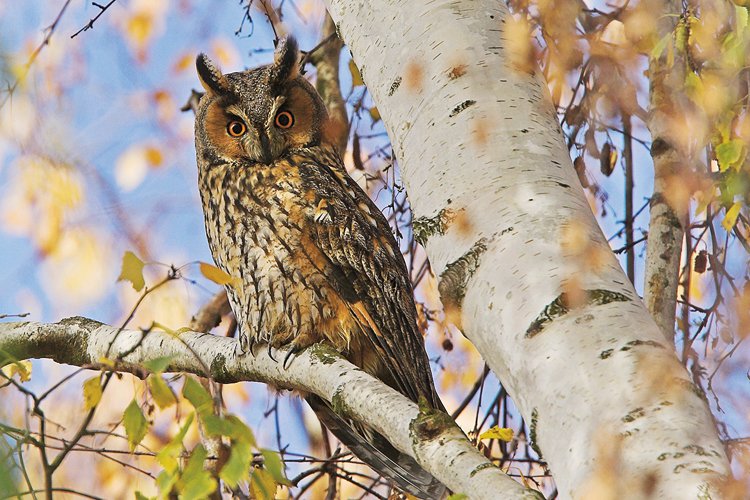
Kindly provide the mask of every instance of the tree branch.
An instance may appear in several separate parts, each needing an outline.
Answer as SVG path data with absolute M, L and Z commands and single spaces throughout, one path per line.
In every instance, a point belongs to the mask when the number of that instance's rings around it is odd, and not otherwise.
M 451 489 L 478 498 L 540 498 L 539 493 L 524 487 L 507 476 L 476 450 L 452 420 L 445 414 L 422 410 L 410 400 L 354 366 L 329 347 L 318 344 L 298 354 L 286 368 L 269 356 L 267 349 L 259 349 L 255 356 L 237 354 L 235 339 L 188 331 L 178 335 L 152 330 L 145 337 L 142 331 L 123 330 L 82 317 L 73 317 L 54 323 L 18 322 L 0 323 L 0 366 L 16 360 L 35 358 L 49 358 L 59 363 L 81 366 L 98 363 L 110 351 L 109 358 L 114 359 L 120 353 L 129 353 L 115 365 L 116 370 L 142 376 L 144 362 L 166 356 L 173 358 L 166 371 L 192 373 L 210 377 L 219 384 L 252 381 L 265 382 L 281 387 L 315 393 L 330 402 L 334 400 L 346 415 L 369 425 L 388 438 L 397 449 L 414 457 L 423 467 Z M 285 359 L 286 349 L 272 353 L 277 360 Z M 209 367 L 210 374 L 205 373 L 204 366 Z
M 326 14 L 321 31 L 321 43 L 306 56 L 317 68 L 317 74 L 316 87 L 326 106 L 331 119 L 329 133 L 342 155 L 346 149 L 349 132 L 346 104 L 341 92 L 339 76 L 339 67 L 340 53 L 344 42 L 336 35 L 336 27 L 330 15 Z

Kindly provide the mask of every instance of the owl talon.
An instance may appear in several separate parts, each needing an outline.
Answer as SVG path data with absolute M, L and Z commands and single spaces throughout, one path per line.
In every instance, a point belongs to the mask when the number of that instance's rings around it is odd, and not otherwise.
M 282 367 L 286 370 L 291 364 L 291 361 L 288 365 L 287 362 L 291 360 L 293 361 L 294 356 L 298 353 L 304 349 L 295 346 L 290 349 L 290 350 L 285 357 L 283 363 Z
M 272 351 L 272 347 L 270 343 L 269 343 L 267 348 L 268 356 L 275 362 L 277 362 L 277 359 L 273 356 Z

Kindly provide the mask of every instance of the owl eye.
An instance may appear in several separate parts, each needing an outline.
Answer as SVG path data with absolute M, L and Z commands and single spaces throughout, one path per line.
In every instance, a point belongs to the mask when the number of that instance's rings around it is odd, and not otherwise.
M 294 123 L 294 116 L 288 111 L 280 111 L 275 118 L 275 125 L 279 128 L 283 129 L 287 129 L 291 127 Z
M 245 133 L 247 129 L 245 124 L 240 121 L 234 120 L 229 123 L 227 127 L 227 131 L 230 136 L 235 137 L 240 137 Z

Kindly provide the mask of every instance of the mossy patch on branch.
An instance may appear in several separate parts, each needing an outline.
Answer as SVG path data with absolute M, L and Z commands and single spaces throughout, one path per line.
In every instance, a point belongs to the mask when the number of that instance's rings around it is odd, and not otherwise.
M 338 360 L 342 359 L 342 355 L 331 346 L 325 343 L 316 343 L 308 348 L 310 354 L 312 358 L 326 365 L 332 364 Z
M 447 430 L 455 426 L 453 419 L 447 414 L 428 405 L 425 398 L 421 397 L 419 403 L 419 414 L 409 423 L 410 432 L 413 447 L 416 447 L 420 442 L 430 440 L 435 438 Z

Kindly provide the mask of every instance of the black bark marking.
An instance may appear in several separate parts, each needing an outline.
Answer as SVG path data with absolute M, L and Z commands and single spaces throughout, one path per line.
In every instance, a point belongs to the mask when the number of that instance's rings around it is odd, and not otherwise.
M 530 429 L 529 434 L 530 444 L 532 448 L 537 454 L 540 459 L 542 459 L 542 454 L 537 442 L 537 436 L 538 414 L 538 408 L 533 408 L 531 418 Z
M 424 246 L 429 238 L 435 234 L 443 235 L 447 228 L 449 222 L 453 219 L 455 212 L 450 209 L 443 208 L 434 217 L 419 217 L 413 221 L 413 232 L 415 240 L 419 243 Z
M 639 418 L 644 416 L 645 412 L 643 408 L 639 407 L 631 411 L 621 419 L 625 423 L 629 423 L 634 421 Z
M 563 292 L 549 304 L 545 307 L 541 313 L 531 324 L 528 328 L 525 335 L 526 338 L 531 338 L 542 331 L 548 323 L 567 314 L 570 310 L 568 303 L 567 293 Z M 602 305 L 614 302 L 626 302 L 631 300 L 630 297 L 622 293 L 599 289 L 587 290 L 585 292 L 587 298 L 584 305 Z
M 460 309 L 466 293 L 466 288 L 469 281 L 480 265 L 480 258 L 487 248 L 487 240 L 482 238 L 473 245 L 471 249 L 455 261 L 447 265 L 445 270 L 441 273 L 438 288 L 441 300 L 446 310 L 451 309 Z
M 476 104 L 476 100 L 466 100 L 461 103 L 455 107 L 453 109 L 449 114 L 449 117 L 453 117 L 455 116 L 464 110 L 473 105 Z
M 402 83 L 402 77 L 398 76 L 393 82 L 390 87 L 387 93 L 388 96 L 392 96 Z

